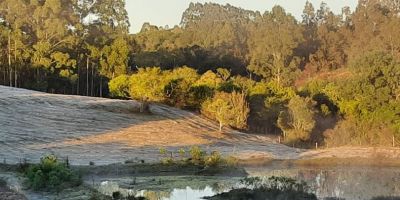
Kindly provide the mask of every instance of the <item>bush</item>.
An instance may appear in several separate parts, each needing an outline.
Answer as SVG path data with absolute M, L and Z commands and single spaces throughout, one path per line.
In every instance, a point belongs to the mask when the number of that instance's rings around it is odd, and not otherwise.
M 219 167 L 223 166 L 228 167 L 235 167 L 238 163 L 238 159 L 234 157 L 230 156 L 226 158 L 222 156 L 219 151 L 213 151 L 209 154 L 197 146 L 193 146 L 189 149 L 188 153 L 190 157 L 185 159 L 187 153 L 183 148 L 179 149 L 176 154 L 179 154 L 180 160 L 175 160 L 172 156 L 172 152 L 167 150 L 163 148 L 160 148 L 160 155 L 161 153 L 160 163 L 166 165 L 172 165 L 176 164 L 185 166 L 188 165 L 193 165 L 204 168 L 205 167 Z M 171 152 L 171 156 L 169 156 L 170 154 Z
M 328 116 L 331 115 L 331 112 L 329 108 L 326 104 L 322 104 L 320 107 L 321 111 L 324 116 Z
M 110 94 L 112 97 L 119 98 L 129 98 L 129 76 L 127 75 L 122 75 L 112 79 L 109 83 L 109 88 Z
M 133 98 L 138 99 L 142 101 L 150 101 L 161 102 L 165 100 L 164 90 L 169 81 L 165 77 L 166 72 L 161 71 L 160 67 L 149 67 L 145 68 L 140 68 L 137 73 L 132 75 L 130 78 L 130 96 Z
M 193 163 L 198 164 L 200 164 L 204 162 L 204 159 L 205 153 L 201 148 L 197 146 L 193 146 L 193 148 L 192 146 L 189 152 Z
M 168 82 L 164 89 L 164 92 L 166 96 L 167 103 L 179 107 L 183 108 L 188 107 L 193 107 L 194 103 L 192 102 L 190 90 L 195 82 L 199 79 L 199 74 L 198 76 L 197 71 L 191 68 L 185 66 L 183 67 L 177 68 L 172 71 L 165 76 Z M 197 98 L 196 100 L 195 102 L 197 102 Z
M 205 158 L 205 166 L 210 167 L 214 167 L 220 165 L 222 163 L 223 159 L 221 155 L 218 151 L 213 151 L 210 155 Z
M 311 132 L 314 128 L 316 123 L 314 117 L 315 112 L 314 107 L 315 103 L 309 98 L 303 98 L 299 96 L 295 96 L 290 100 L 286 111 L 282 111 L 279 116 L 277 123 L 283 132 L 285 139 L 289 142 L 294 142 L 298 140 L 307 141 L 310 137 Z
M 81 180 L 80 176 L 67 167 L 67 165 L 58 161 L 57 157 L 53 155 L 49 155 L 42 158 L 40 164 L 29 167 L 25 174 L 28 179 L 28 185 L 35 190 L 41 190 L 45 189 L 52 190 L 61 190 L 61 189 L 75 186 L 79 186 L 81 184 Z
M 324 134 L 325 138 L 325 142 L 329 147 L 333 147 L 349 145 L 356 146 L 392 146 L 393 136 L 395 136 L 395 141 L 398 141 L 398 136 L 394 130 L 388 124 L 380 123 L 374 123 L 370 121 L 366 121 L 360 120 L 353 118 L 349 118 L 341 121 L 337 124 L 335 128 L 331 130 L 327 130 Z
M 228 125 L 235 128 L 242 129 L 247 128 L 247 121 L 250 111 L 249 105 L 247 102 L 245 93 L 231 92 L 233 93 L 217 92 L 213 98 L 208 100 L 203 103 L 201 113 L 210 118 L 218 121 L 220 125 L 220 132 L 223 126 Z

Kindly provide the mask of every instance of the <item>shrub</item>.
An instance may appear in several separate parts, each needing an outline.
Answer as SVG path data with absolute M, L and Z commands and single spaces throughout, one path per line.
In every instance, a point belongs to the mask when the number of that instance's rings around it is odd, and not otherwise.
M 193 162 L 198 164 L 202 163 L 204 159 L 205 153 L 201 148 L 197 146 L 193 146 L 193 148 L 192 146 L 189 152 L 191 157 L 191 158 Z
M 211 88 L 205 85 L 201 85 L 197 86 L 192 86 L 189 90 L 189 94 L 188 105 L 193 108 L 197 109 L 201 107 L 202 103 L 213 96 L 214 94 L 214 90 Z
M 185 157 L 186 153 L 186 152 L 182 147 L 181 150 L 180 148 L 178 152 L 180 157 L 183 158 Z
M 246 95 L 244 93 L 232 92 L 233 93 L 217 92 L 212 99 L 210 99 L 203 103 L 202 108 L 202 114 L 203 114 L 210 118 L 218 121 L 220 125 L 220 132 L 223 126 L 228 125 L 235 128 L 242 129 L 247 128 L 247 120 L 249 115 L 250 109 L 246 99 Z
M 314 128 L 316 123 L 314 117 L 315 112 L 314 107 L 315 103 L 309 98 L 303 98 L 299 96 L 295 96 L 290 100 L 286 111 L 282 111 L 279 116 L 277 123 L 283 132 L 284 136 L 287 141 L 291 142 L 299 140 L 305 141 L 309 139 L 311 132 Z
M 217 151 L 213 151 L 210 155 L 205 158 L 205 166 L 209 167 L 213 167 L 217 166 L 221 164 L 223 160 L 220 153 Z
M 195 82 L 199 79 L 199 75 L 198 75 L 196 70 L 185 66 L 183 67 L 177 68 L 172 71 L 165 76 L 167 76 L 168 84 L 165 86 L 164 91 L 168 103 L 178 107 L 192 107 L 193 103 L 190 98 L 191 95 L 190 90 Z
M 174 163 L 174 160 L 172 156 L 172 152 L 168 152 L 168 150 L 164 148 L 161 148 L 160 147 L 159 152 L 161 155 L 162 156 L 161 161 L 162 164 L 169 165 Z M 171 156 L 168 155 L 168 153 L 171 153 Z
M 113 79 L 109 82 L 109 88 L 110 94 L 112 97 L 121 98 L 129 98 L 129 76 L 127 75 L 121 75 Z
M 206 86 L 210 88 L 215 89 L 219 88 L 220 85 L 223 81 L 218 75 L 210 70 L 206 72 L 195 82 L 194 86 Z
M 201 167 L 208 167 L 231 166 L 236 166 L 238 162 L 237 158 L 232 157 L 224 158 L 219 151 L 213 151 L 209 154 L 197 146 L 192 146 L 188 152 L 190 158 L 186 159 L 185 160 L 186 152 L 183 148 L 179 149 L 177 153 L 178 153 L 181 159 L 179 160 L 174 160 L 174 157 L 172 157 L 172 152 L 169 151 L 163 148 L 160 149 L 161 158 L 160 160 L 161 164 L 168 165 L 178 164 L 179 165 L 195 165 Z M 171 153 L 171 156 L 168 154 Z
M 229 157 L 225 158 L 226 165 L 229 166 L 233 167 L 238 165 L 239 161 L 238 158 L 231 156 L 227 156 Z
M 140 68 L 137 73 L 132 75 L 130 78 L 130 97 L 144 101 L 154 101 L 159 102 L 164 101 L 165 97 L 164 92 L 165 87 L 169 81 L 165 77 L 166 71 L 163 72 L 159 67 L 149 67 L 145 68 Z
M 57 157 L 53 155 L 49 155 L 42 158 L 40 164 L 36 165 L 32 165 L 25 173 L 26 177 L 28 178 L 28 182 L 29 186 L 35 190 L 49 189 L 50 190 L 58 190 L 69 187 L 81 185 L 81 180 L 80 176 L 67 167 L 65 163 L 62 163 L 58 161 Z
M 321 111 L 324 116 L 328 116 L 331 115 L 331 112 L 329 108 L 326 104 L 322 104 L 320 107 Z

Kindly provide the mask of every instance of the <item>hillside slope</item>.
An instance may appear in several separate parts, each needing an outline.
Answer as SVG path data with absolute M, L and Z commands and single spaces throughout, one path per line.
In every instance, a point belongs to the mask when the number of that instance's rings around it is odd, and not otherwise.
M 30 162 L 37 162 L 42 155 L 52 153 L 62 156 L 68 156 L 73 164 L 88 164 L 91 160 L 97 164 L 105 164 L 124 161 L 131 159 L 142 159 L 148 161 L 155 161 L 159 159 L 158 151 L 160 147 L 171 149 L 187 148 L 194 145 L 200 145 L 209 151 L 218 150 L 226 154 L 232 154 L 248 157 L 257 156 L 278 158 L 282 159 L 297 158 L 301 151 L 275 143 L 265 136 L 244 134 L 227 128 L 224 133 L 219 133 L 216 124 L 193 113 L 162 105 L 154 104 L 150 106 L 152 114 L 141 114 L 137 112 L 140 104 L 135 101 L 117 100 L 79 96 L 57 95 L 0 86 L 0 159 L 10 163 L 18 162 L 22 159 L 26 159 Z
M 150 105 L 151 114 L 144 114 L 138 113 L 140 104 L 136 101 L 118 100 L 80 96 L 56 95 L 21 89 L 0 86 L 0 161 L 11 163 L 17 163 L 25 159 L 29 162 L 38 162 L 43 155 L 52 153 L 62 157 L 68 157 L 72 164 L 86 165 L 90 162 L 100 165 L 126 161 L 127 160 L 153 162 L 160 160 L 159 148 L 163 147 L 176 152 L 181 148 L 189 148 L 197 144 L 208 151 L 218 150 L 226 155 L 233 155 L 242 159 L 259 160 L 272 158 L 277 159 L 347 158 L 363 157 L 368 158 L 400 158 L 400 148 L 347 147 L 316 150 L 304 150 L 293 148 L 278 144 L 267 136 L 247 134 L 226 128 L 223 133 L 219 133 L 217 124 L 194 113 L 163 105 L 157 104 Z

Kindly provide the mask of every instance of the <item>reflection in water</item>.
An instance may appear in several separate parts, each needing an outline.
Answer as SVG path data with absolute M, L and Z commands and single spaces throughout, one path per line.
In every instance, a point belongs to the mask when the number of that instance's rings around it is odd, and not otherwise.
M 173 200 L 177 200 L 196 199 L 200 199 L 205 196 L 210 196 L 215 195 L 215 193 L 211 187 L 207 187 L 202 190 L 194 190 L 189 187 L 185 188 L 187 189 L 174 189 L 169 198 L 169 199 Z
M 312 192 L 316 194 L 319 199 L 335 199 L 358 200 L 369 200 L 374 198 L 374 200 L 399 200 L 399 198 L 381 198 L 391 196 L 400 196 L 400 170 L 396 168 L 383 167 L 379 168 L 375 167 L 339 167 L 317 168 L 309 167 L 305 168 L 274 166 L 275 167 L 249 168 L 246 169 L 250 176 L 260 176 L 264 177 L 277 176 L 283 176 L 295 178 L 300 181 L 304 181 L 309 185 Z M 174 177 L 163 177 L 162 184 L 153 183 L 146 180 L 141 180 L 138 177 L 138 182 L 143 182 L 143 184 L 135 185 L 134 188 L 141 190 L 138 194 L 146 197 L 151 200 L 182 200 L 191 199 L 189 200 L 201 199 L 206 196 L 213 196 L 219 193 L 226 192 L 233 188 L 239 187 L 239 179 L 228 177 L 224 178 L 218 177 Z M 124 181 L 119 180 L 118 184 L 124 186 Z
M 379 196 L 400 196 L 400 170 L 396 168 L 385 168 L 363 167 L 354 168 L 344 167 L 337 168 L 313 169 L 276 169 L 272 170 L 264 169 L 252 169 L 250 174 L 257 176 L 270 176 L 275 175 L 292 177 L 299 180 L 304 180 L 309 185 L 311 190 L 320 198 L 335 197 L 340 199 L 357 200 L 367 200 Z

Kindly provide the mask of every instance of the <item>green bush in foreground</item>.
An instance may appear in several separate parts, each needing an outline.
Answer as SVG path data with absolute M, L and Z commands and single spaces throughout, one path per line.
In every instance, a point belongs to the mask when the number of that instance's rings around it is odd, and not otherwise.
M 51 155 L 41 158 L 40 164 L 34 165 L 28 168 L 25 174 L 28 179 L 27 181 L 29 186 L 30 187 L 35 190 L 60 190 L 66 188 L 77 186 L 81 185 L 81 177 L 75 173 L 68 167 L 66 163 L 59 162 L 56 156 Z
M 208 153 L 199 147 L 197 146 L 193 146 L 187 151 L 189 157 L 185 158 L 187 154 L 185 149 L 179 149 L 177 153 L 169 151 L 164 148 L 160 148 L 161 163 L 167 165 L 177 164 L 190 165 L 194 165 L 204 167 L 209 167 L 232 166 L 237 166 L 238 160 L 231 156 L 227 157 L 223 157 L 219 151 L 213 151 L 210 153 Z M 179 155 L 179 160 L 177 160 L 171 155 Z

